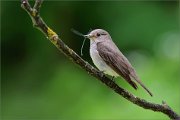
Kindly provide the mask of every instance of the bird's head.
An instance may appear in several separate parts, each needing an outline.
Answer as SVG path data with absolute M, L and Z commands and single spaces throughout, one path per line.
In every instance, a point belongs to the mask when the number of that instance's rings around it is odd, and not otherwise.
M 83 36 L 87 38 L 88 38 L 93 41 L 98 42 L 106 41 L 107 40 L 111 39 L 111 38 L 108 32 L 102 29 L 96 29 L 92 31 L 88 34 Z

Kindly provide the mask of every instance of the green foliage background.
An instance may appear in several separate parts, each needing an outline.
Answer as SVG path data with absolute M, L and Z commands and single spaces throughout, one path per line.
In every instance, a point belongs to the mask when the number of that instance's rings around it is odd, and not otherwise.
M 4 2 L 1 2 L 1 45 L 2 49 L 1 56 L 2 59 L 1 64 L 2 72 L 1 70 L 2 108 L 2 117 L 4 120 L 46 119 L 125 119 L 159 119 L 168 120 L 168 117 L 162 114 L 143 109 L 129 102 L 108 88 L 74 64 L 60 52 L 46 39 L 42 33 L 32 27 L 31 20 L 25 11 L 21 9 L 20 2 Z M 180 114 L 180 89 L 179 85 L 180 77 L 180 38 L 178 2 L 176 1 L 123 1 L 97 1 L 90 2 L 80 1 L 59 1 L 54 2 L 46 1 L 42 4 L 41 15 L 46 23 L 59 34 L 60 38 L 75 51 L 79 54 L 83 38 L 72 33 L 69 29 L 73 28 L 85 34 L 91 29 L 100 28 L 107 30 L 111 35 L 114 41 L 120 49 L 128 58 L 136 69 L 138 74 L 144 83 L 152 92 L 155 96 L 151 98 L 141 87 L 136 91 L 119 77 L 116 81 L 119 85 L 136 95 L 149 101 L 161 104 L 162 100 L 166 101 L 176 112 Z M 89 54 L 89 40 L 85 45 L 83 58 L 92 64 Z

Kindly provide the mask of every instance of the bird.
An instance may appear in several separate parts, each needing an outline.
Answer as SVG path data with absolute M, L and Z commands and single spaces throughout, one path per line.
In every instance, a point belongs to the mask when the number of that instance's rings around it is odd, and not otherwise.
M 112 39 L 109 33 L 106 31 L 102 29 L 94 29 L 86 35 L 84 35 L 84 37 L 90 39 L 90 57 L 91 57 L 94 64 L 99 70 L 113 78 L 115 77 L 115 78 L 120 76 L 125 80 L 135 89 L 139 88 L 138 87 L 136 83 L 136 82 L 140 84 L 149 94 L 150 96 L 154 96 L 153 95 L 147 87 L 145 87 L 145 86 L 137 75 L 136 71 L 128 60 L 122 53 L 119 49 L 115 44 Z

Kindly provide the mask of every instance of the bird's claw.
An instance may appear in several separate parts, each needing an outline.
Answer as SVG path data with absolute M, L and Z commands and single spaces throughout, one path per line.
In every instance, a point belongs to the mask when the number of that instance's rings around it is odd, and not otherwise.
M 99 72 L 101 77 L 105 76 L 104 75 L 104 71 L 101 71 Z
M 115 78 L 113 75 L 111 79 L 114 83 L 115 81 L 114 77 Z

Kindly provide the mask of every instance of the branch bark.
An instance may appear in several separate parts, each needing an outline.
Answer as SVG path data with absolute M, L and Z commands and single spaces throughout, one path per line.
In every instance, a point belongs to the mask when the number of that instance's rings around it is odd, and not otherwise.
M 146 109 L 163 113 L 168 116 L 172 119 L 180 119 L 180 116 L 175 112 L 166 104 L 163 102 L 162 106 L 161 104 L 152 103 L 140 98 L 135 96 L 119 86 L 114 82 L 103 74 L 103 73 L 92 66 L 87 62 L 85 61 L 77 54 L 63 42 L 53 30 L 48 27 L 41 17 L 39 11 L 40 13 L 40 8 L 43 1 L 41 0 L 36 0 L 33 9 L 31 6 L 28 1 L 29 0 L 22 0 L 21 3 L 21 7 L 28 13 L 32 20 L 34 27 L 35 27 L 44 33 L 47 38 L 63 53 L 70 59 L 75 63 L 79 65 L 82 69 L 86 70 L 89 74 L 93 76 L 106 85 L 106 86 L 115 91 L 115 92 L 134 104 L 143 108 Z

